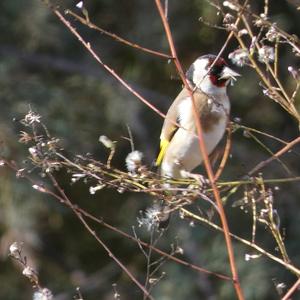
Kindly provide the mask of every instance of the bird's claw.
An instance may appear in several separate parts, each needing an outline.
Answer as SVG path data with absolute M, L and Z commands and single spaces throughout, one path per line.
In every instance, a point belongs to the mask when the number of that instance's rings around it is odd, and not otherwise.
M 198 174 L 193 173 L 183 170 L 181 172 L 182 177 L 186 178 L 190 178 L 195 180 L 200 186 L 203 186 L 209 183 L 209 181 L 206 177 L 202 176 L 204 175 Z

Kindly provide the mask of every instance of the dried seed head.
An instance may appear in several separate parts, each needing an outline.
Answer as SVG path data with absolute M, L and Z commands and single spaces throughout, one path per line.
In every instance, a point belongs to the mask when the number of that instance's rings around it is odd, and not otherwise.
M 137 169 L 141 166 L 143 155 L 143 153 L 139 151 L 135 150 L 135 151 L 130 152 L 127 156 L 125 161 L 126 165 L 128 171 L 132 173 L 135 173 Z
M 258 58 L 260 62 L 264 63 L 268 63 L 275 60 L 275 55 L 274 48 L 269 46 L 264 46 L 260 48 L 258 52 Z
M 241 49 L 237 49 L 229 54 L 228 57 L 232 62 L 234 64 L 240 67 L 244 66 L 248 61 L 248 56 L 249 54 L 247 50 Z
M 21 243 L 15 242 L 14 243 L 10 245 L 9 249 L 9 253 L 12 257 L 17 258 L 21 257 L 20 256 L 21 251 L 22 247 Z
M 29 266 L 27 266 L 23 269 L 22 274 L 28 278 L 32 281 L 37 282 L 38 280 L 37 276 L 34 270 Z
M 38 152 L 36 148 L 37 147 L 32 146 L 34 147 L 30 147 L 28 150 L 31 155 L 33 158 L 37 158 L 38 156 Z
M 165 206 L 161 206 L 156 204 L 149 208 L 143 213 L 141 218 L 137 218 L 138 223 L 139 227 L 145 226 L 146 227 L 148 231 L 159 228 L 161 224 L 168 221 L 169 217 L 169 208 Z
M 51 300 L 53 299 L 53 295 L 51 291 L 49 289 L 45 288 L 41 289 L 40 289 L 34 293 L 33 298 L 33 300 Z
M 288 70 L 292 76 L 295 80 L 299 80 L 299 70 L 296 69 L 291 66 L 290 67 L 289 65 Z
M 25 115 L 25 116 L 23 120 L 22 119 L 23 124 L 27 125 L 31 125 L 35 123 L 40 123 L 41 116 L 35 113 L 31 110 Z
M 244 35 L 248 35 L 248 33 L 247 29 L 243 28 L 245 29 L 243 29 L 239 31 L 238 32 L 238 36 L 240 37 Z
M 224 1 L 223 4 L 224 7 L 228 7 L 230 9 L 235 11 L 239 11 L 239 7 L 234 3 L 236 1 Z
M 229 13 L 226 13 L 224 17 L 223 22 L 225 24 L 233 23 L 234 21 L 234 16 Z
M 274 42 L 275 40 L 279 35 L 275 27 L 273 26 L 271 26 L 269 30 L 268 30 L 266 34 L 266 38 L 271 42 Z

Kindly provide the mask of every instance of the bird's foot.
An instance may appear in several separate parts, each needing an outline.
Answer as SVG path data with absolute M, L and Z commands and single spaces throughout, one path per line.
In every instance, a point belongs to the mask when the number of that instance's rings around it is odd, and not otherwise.
M 181 172 L 181 176 L 184 178 L 189 178 L 193 179 L 201 186 L 203 186 L 209 183 L 209 180 L 202 175 L 201 174 L 197 174 L 193 173 L 183 170 Z

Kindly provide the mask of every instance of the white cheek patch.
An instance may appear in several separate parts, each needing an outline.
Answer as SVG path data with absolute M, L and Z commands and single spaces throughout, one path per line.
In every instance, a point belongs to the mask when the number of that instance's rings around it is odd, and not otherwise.
M 193 81 L 195 85 L 199 87 L 199 84 L 203 81 L 204 77 L 208 77 L 206 67 L 208 62 L 206 61 L 208 60 L 201 59 L 197 59 L 194 63 L 194 68 Z
M 193 83 L 203 92 L 207 94 L 221 95 L 226 93 L 226 87 L 219 87 L 213 84 L 208 74 L 208 69 L 206 69 L 208 61 L 205 59 L 199 59 L 194 62 L 193 67 L 194 65 Z

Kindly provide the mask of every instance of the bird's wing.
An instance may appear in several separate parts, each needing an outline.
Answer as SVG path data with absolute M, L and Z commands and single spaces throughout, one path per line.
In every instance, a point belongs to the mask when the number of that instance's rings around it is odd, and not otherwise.
M 180 123 L 180 118 L 178 108 L 181 102 L 189 97 L 189 95 L 188 91 L 184 88 L 178 95 L 170 107 L 166 115 L 162 129 L 160 137 L 160 148 L 159 153 L 155 162 L 155 165 L 158 166 L 160 165 L 163 159 L 168 146 L 172 139 L 178 129 L 178 126 L 176 126 L 176 123 Z

